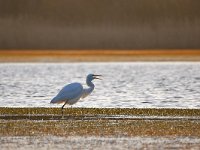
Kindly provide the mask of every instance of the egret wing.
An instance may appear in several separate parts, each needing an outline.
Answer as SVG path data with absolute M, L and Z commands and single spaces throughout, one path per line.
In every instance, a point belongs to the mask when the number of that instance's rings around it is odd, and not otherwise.
M 67 85 L 64 87 L 62 89 L 52 100 L 51 103 L 58 103 L 63 102 L 69 100 L 75 99 L 79 97 L 81 97 L 82 92 L 83 90 L 83 86 L 79 83 L 72 83 L 68 85 Z
M 83 89 L 82 96 L 81 97 L 82 99 L 86 97 L 91 94 L 92 91 L 89 89 Z

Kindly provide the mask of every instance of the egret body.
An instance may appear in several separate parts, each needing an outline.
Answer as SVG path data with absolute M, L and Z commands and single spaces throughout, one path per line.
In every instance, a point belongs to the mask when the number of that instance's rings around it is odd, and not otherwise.
M 97 79 L 101 79 L 98 77 L 102 75 L 99 75 L 89 74 L 86 79 L 86 83 L 88 86 L 89 87 L 85 89 L 80 83 L 72 83 L 67 85 L 63 87 L 59 93 L 52 99 L 50 103 L 63 103 L 65 104 L 61 107 L 62 113 L 62 117 L 63 115 L 63 109 L 66 104 L 72 105 L 76 103 L 79 100 L 84 98 L 90 94 L 91 94 L 94 89 L 95 85 L 92 82 L 92 80 Z

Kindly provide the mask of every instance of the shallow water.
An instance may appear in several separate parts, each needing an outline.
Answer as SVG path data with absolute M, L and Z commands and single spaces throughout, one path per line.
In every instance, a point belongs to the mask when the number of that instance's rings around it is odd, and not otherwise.
M 1 147 L 2 150 L 13 149 L 27 150 L 32 149 L 38 149 L 36 150 L 45 149 L 57 149 L 55 150 L 62 149 L 93 149 L 97 150 L 106 149 L 116 149 L 120 150 L 127 149 L 159 149 L 157 150 L 164 149 L 195 149 L 193 150 L 199 149 L 200 144 L 200 140 L 199 138 L 191 137 L 81 137 L 77 136 L 73 137 L 67 137 L 45 136 L 25 136 L 15 137 L 7 136 L 5 137 L 0 137 L 0 141 Z
M 49 104 L 50 101 L 64 85 L 73 82 L 82 82 L 86 88 L 85 79 L 88 73 L 103 74 L 103 80 L 98 80 L 94 81 L 95 86 L 96 86 L 94 91 L 91 95 L 72 106 L 75 107 L 133 107 L 140 108 L 149 107 L 162 108 L 160 107 L 169 108 L 200 108 L 200 62 L 141 62 L 121 63 L 116 63 L 1 63 L 0 66 L 1 73 L 0 74 L 0 107 L 60 107 L 61 105 L 54 104 Z

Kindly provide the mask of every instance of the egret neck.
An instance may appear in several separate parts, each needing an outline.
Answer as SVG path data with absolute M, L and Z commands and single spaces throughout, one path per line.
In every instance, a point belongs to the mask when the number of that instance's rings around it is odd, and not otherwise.
M 87 78 L 86 80 L 86 84 L 90 87 L 87 89 L 86 89 L 88 93 L 91 93 L 94 89 L 95 85 L 92 83 L 92 79 L 91 78 Z
M 93 79 L 91 78 L 87 78 L 86 80 L 86 84 L 90 87 L 89 88 L 83 89 L 82 98 L 84 98 L 90 94 L 94 89 L 95 86 L 94 85 L 92 82 Z

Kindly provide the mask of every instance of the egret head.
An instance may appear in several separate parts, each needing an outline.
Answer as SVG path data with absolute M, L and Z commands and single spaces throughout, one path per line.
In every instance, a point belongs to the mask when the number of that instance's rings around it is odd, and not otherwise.
M 87 77 L 87 81 L 91 81 L 95 79 L 100 79 L 100 80 L 102 79 L 98 78 L 102 76 L 100 75 L 89 74 Z

